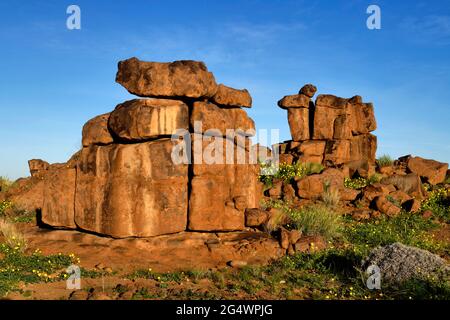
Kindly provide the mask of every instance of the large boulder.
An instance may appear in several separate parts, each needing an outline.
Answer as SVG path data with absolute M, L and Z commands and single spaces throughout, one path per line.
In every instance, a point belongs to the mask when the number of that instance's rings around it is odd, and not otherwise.
M 348 103 L 347 99 L 342 98 L 331 95 L 319 95 L 316 100 L 314 116 L 314 126 L 313 139 L 317 140 L 350 139 L 352 135 L 350 124 L 350 111 L 347 107 Z
M 434 185 L 445 181 L 448 168 L 448 163 L 443 163 L 433 160 L 428 159 L 424 159 L 420 157 L 413 157 L 408 160 L 407 165 L 408 169 L 413 173 L 415 173 L 420 176 L 424 178 L 427 182 Z
M 177 61 L 169 63 L 151 62 L 147 62 L 141 61 L 136 58 L 132 58 L 119 62 L 118 71 L 116 77 L 116 81 L 127 89 L 131 93 L 143 97 L 163 97 L 170 98 L 177 97 L 200 98 L 204 97 L 209 98 L 213 97 L 217 91 L 217 86 L 213 74 L 208 72 L 207 68 L 203 62 L 187 60 Z
M 303 94 L 298 94 L 296 95 L 289 95 L 284 97 L 280 100 L 278 102 L 278 106 L 283 109 L 298 108 L 309 108 L 310 106 L 310 101 L 311 103 L 310 97 L 307 96 Z
M 228 130 L 233 130 L 237 133 L 241 133 L 248 136 L 253 136 L 255 133 L 255 123 L 248 115 L 245 110 L 238 108 L 221 108 L 211 102 L 194 102 L 190 119 L 191 124 L 191 128 L 193 128 L 195 133 L 206 133 L 208 130 L 208 134 L 215 135 L 225 136 Z
M 288 108 L 288 121 L 292 138 L 295 141 L 299 141 L 310 140 L 309 114 L 309 108 Z
M 326 142 L 325 157 L 325 162 L 336 165 L 348 163 L 356 161 L 366 161 L 369 165 L 374 164 L 376 159 L 377 137 L 371 134 L 365 134 L 361 135 L 355 136 L 348 140 L 329 140 Z
M 380 270 L 382 283 L 393 284 L 401 284 L 409 280 L 416 279 L 425 280 L 433 277 L 447 279 L 450 275 L 450 268 L 446 261 L 437 255 L 422 249 L 404 245 L 400 243 L 396 243 L 382 247 L 378 247 L 372 250 L 366 259 L 361 263 L 365 271 L 370 265 L 376 265 Z
M 376 130 L 377 126 L 374 113 L 374 108 L 372 103 L 361 103 L 362 98 L 357 96 L 357 98 L 354 97 L 350 99 L 347 106 L 349 113 L 350 119 L 349 119 L 351 131 L 353 135 L 363 134 L 367 134 L 375 130 Z
M 244 89 L 240 90 L 236 89 L 220 84 L 218 86 L 216 94 L 212 97 L 212 101 L 218 105 L 227 106 L 242 107 L 251 108 L 252 104 L 252 99 L 248 91 L 249 90 Z
M 135 99 L 118 105 L 114 111 L 110 114 L 108 125 L 111 131 L 117 137 L 121 139 L 131 141 L 148 140 L 148 139 L 171 135 L 178 129 L 183 129 L 187 130 L 189 127 L 189 110 L 187 105 L 183 102 L 178 100 L 162 99 Z
M 242 230 L 245 226 L 245 217 L 244 213 L 246 208 L 254 208 L 259 206 L 259 196 L 262 192 L 258 178 L 258 166 L 249 163 L 250 157 L 249 151 L 227 139 L 220 137 L 214 137 L 215 141 L 205 140 L 198 134 L 194 134 L 193 145 L 201 138 L 202 150 L 193 146 L 193 159 L 191 189 L 189 204 L 189 219 L 188 228 L 192 231 L 221 231 Z M 224 152 L 232 145 L 232 154 Z M 217 149 L 223 149 L 223 154 Z
M 185 230 L 187 223 L 188 184 L 188 170 L 187 165 L 183 164 L 176 165 L 172 162 L 171 155 L 174 143 L 168 139 L 161 139 L 156 141 L 133 144 L 126 144 L 102 146 L 91 146 L 83 149 L 78 163 L 75 202 L 75 221 L 78 227 L 88 231 L 120 238 L 129 237 L 146 237 L 179 232 Z
M 110 116 L 110 113 L 106 113 L 95 117 L 87 122 L 83 127 L 82 132 L 82 144 L 84 148 L 92 144 L 104 145 L 109 144 L 113 142 L 113 138 L 110 133 L 108 127 L 108 120 Z
M 48 225 L 55 227 L 76 228 L 74 216 L 75 212 L 74 206 L 76 178 L 76 169 L 72 168 L 61 167 L 57 169 L 51 170 L 45 178 L 44 183 L 42 214 L 42 222 Z

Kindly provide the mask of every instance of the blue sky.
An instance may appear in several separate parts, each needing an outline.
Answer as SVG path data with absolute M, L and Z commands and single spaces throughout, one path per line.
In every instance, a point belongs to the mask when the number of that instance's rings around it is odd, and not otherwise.
M 331 1 L 298 0 L 156 1 L 76 1 L 23 1 L 1 0 L 0 5 L 0 35 L 1 47 L 0 108 L 1 120 L 0 176 L 15 178 L 28 175 L 27 159 L 41 158 L 51 162 L 64 162 L 81 147 L 81 126 L 93 116 L 110 111 L 119 103 L 133 97 L 114 81 L 118 61 L 132 56 L 151 61 L 170 61 L 182 59 L 202 60 L 215 75 L 217 81 L 238 88 L 248 88 L 253 97 L 254 107 L 248 111 L 260 129 L 279 128 L 282 141 L 290 138 L 285 111 L 278 108 L 275 103 L 284 95 L 297 93 L 302 84 L 314 83 L 320 92 L 347 97 L 359 94 L 368 102 L 374 102 L 378 124 L 379 154 L 387 153 L 396 158 L 409 153 L 450 163 L 450 1 L 375 1 L 353 0 Z M 382 30 L 366 29 L 366 9 L 372 3 L 381 7 Z M 66 8 L 71 4 L 80 5 L 82 30 L 66 29 Z

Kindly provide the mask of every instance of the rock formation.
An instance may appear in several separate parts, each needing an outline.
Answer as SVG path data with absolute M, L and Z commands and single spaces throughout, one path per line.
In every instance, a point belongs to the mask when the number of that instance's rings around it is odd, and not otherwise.
M 328 166 L 344 165 L 345 164 L 369 167 L 374 165 L 377 145 L 377 138 L 370 133 L 376 129 L 376 122 L 372 103 L 363 103 L 360 95 L 349 99 L 342 98 L 331 95 L 319 95 L 314 103 L 312 99 L 317 90 L 315 86 L 307 84 L 295 95 L 286 96 L 278 102 L 279 107 L 288 111 L 288 119 L 292 140 L 285 143 L 285 152 L 280 152 L 292 155 L 292 161 L 323 163 Z
M 251 108 L 251 98 L 247 90 L 238 90 L 222 85 L 217 85 L 214 77 L 202 62 L 190 61 L 178 61 L 171 63 L 145 62 L 133 58 L 119 62 L 116 80 L 131 93 L 146 98 L 127 101 L 120 104 L 112 111 L 89 120 L 83 127 L 82 148 L 74 157 L 72 162 L 49 171 L 49 165 L 41 161 L 31 161 L 30 166 L 33 176 L 47 171 L 43 189 L 42 221 L 50 226 L 77 229 L 118 238 L 131 237 L 146 237 L 187 231 L 223 231 L 242 230 L 245 226 L 245 209 L 259 207 L 258 167 L 250 162 L 250 136 L 255 124 L 241 107 Z M 212 146 L 224 148 L 231 145 L 233 161 L 218 157 L 212 149 L 213 164 L 206 153 Z M 184 155 L 188 161 L 177 163 L 173 158 L 173 152 L 182 139 L 185 144 Z M 235 129 L 239 137 L 227 135 L 226 129 Z M 186 133 L 175 139 L 170 138 L 179 131 Z M 238 154 L 243 157 L 237 162 Z

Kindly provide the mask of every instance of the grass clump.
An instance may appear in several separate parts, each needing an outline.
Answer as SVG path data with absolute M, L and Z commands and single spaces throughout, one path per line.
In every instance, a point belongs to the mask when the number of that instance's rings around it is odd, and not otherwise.
M 382 167 L 387 167 L 392 165 L 394 161 L 393 160 L 389 155 L 382 155 L 381 157 L 376 160 L 377 166 L 381 168 Z
M 331 188 L 330 184 L 325 182 L 324 186 L 324 190 L 321 196 L 321 198 L 325 206 L 331 209 L 335 209 L 338 207 L 340 199 L 340 195 L 339 191 L 335 188 Z
M 9 209 L 13 207 L 13 203 L 10 201 L 4 200 L 0 202 L 0 216 L 6 215 L 5 214 L 5 212 Z
M 6 244 L 7 245 L 14 250 L 21 252 L 24 252 L 27 247 L 27 242 L 25 238 L 17 229 L 14 224 L 8 221 L 4 218 L 0 218 L 0 235 L 2 235 Z
M 6 192 L 13 186 L 14 182 L 9 179 L 5 177 L 0 176 L 0 192 Z

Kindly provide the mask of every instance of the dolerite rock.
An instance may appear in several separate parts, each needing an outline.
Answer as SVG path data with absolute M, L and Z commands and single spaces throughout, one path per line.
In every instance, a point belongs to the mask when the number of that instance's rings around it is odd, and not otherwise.
M 132 58 L 119 62 L 118 71 L 116 77 L 116 81 L 127 89 L 131 93 L 143 97 L 163 97 L 170 98 L 177 97 L 200 98 L 204 97 L 209 98 L 213 97 L 217 91 L 217 86 L 213 74 L 209 72 L 203 62 L 187 60 L 177 61 L 169 63 L 151 62 L 147 62 L 141 61 L 136 58 Z
M 108 127 L 108 120 L 110 116 L 110 113 L 106 113 L 95 117 L 87 122 L 83 127 L 82 134 L 82 144 L 84 148 L 92 144 L 104 145 L 109 144 L 113 142 L 113 138 L 110 133 Z
M 252 104 L 252 99 L 247 89 L 238 90 L 221 84 L 218 86 L 216 94 L 212 98 L 213 102 L 219 105 L 236 107 L 240 107 L 251 108 Z
M 42 222 L 53 227 L 76 228 L 74 216 L 75 214 L 74 204 L 76 180 L 76 169 L 63 167 L 54 170 L 50 170 L 44 181 L 44 185 L 42 213 Z
M 148 139 L 171 135 L 178 129 L 183 129 L 187 130 L 189 127 L 189 113 L 188 106 L 183 102 L 178 100 L 164 99 L 135 99 L 118 105 L 114 111 L 110 114 L 108 125 L 111 131 L 117 137 L 121 139 L 131 141 L 148 140 Z
M 283 109 L 296 108 L 309 108 L 310 104 L 310 97 L 307 96 L 303 94 L 299 94 L 295 95 L 289 95 L 284 97 L 278 102 L 278 106 Z
M 316 100 L 314 119 L 314 130 L 313 139 L 351 139 L 352 135 L 367 134 L 376 130 L 376 122 L 372 103 L 362 103 L 362 98 L 358 96 L 348 99 L 338 97 L 331 95 L 319 95 Z
M 376 198 L 375 198 L 374 202 L 377 209 L 378 210 L 383 213 L 391 217 L 400 214 L 401 210 L 401 208 L 396 206 L 391 202 L 384 196 L 380 196 Z
M 355 136 L 348 140 L 328 140 L 326 144 L 325 155 L 325 162 L 329 162 L 331 164 L 342 164 L 354 161 L 366 160 L 370 164 L 375 163 L 376 157 L 377 141 L 377 137 L 371 134 L 360 135 Z
M 193 143 L 193 162 L 190 199 L 189 200 L 189 218 L 188 229 L 192 231 L 221 231 L 242 230 L 245 226 L 245 217 L 244 212 L 246 208 L 255 208 L 259 206 L 259 194 L 263 194 L 258 181 L 258 166 L 249 163 L 250 157 L 249 151 L 227 139 L 220 137 L 213 137 L 214 141 L 204 140 L 202 135 L 194 134 Z M 199 139 L 204 148 L 198 151 L 195 145 Z M 228 153 L 228 160 L 226 151 L 222 153 L 218 149 L 229 150 L 231 145 L 232 154 Z
M 444 182 L 446 177 L 448 168 L 448 164 L 439 162 L 434 160 L 424 159 L 420 157 L 413 157 L 408 160 L 407 165 L 408 169 L 413 173 L 415 173 L 422 177 L 426 179 L 427 182 L 434 185 L 440 183 Z
M 155 141 L 136 144 L 122 144 L 103 146 L 91 146 L 82 150 L 77 170 L 77 177 L 75 201 L 75 222 L 81 229 L 118 238 L 129 237 L 146 237 L 179 232 L 185 230 L 187 222 L 188 182 L 188 175 L 187 164 L 174 165 L 171 158 L 173 143 L 170 139 L 160 139 Z
M 310 140 L 309 114 L 309 108 L 288 108 L 288 121 L 292 138 L 295 141 L 299 141 Z
M 253 136 L 255 133 L 255 122 L 247 115 L 246 111 L 240 108 L 221 108 L 212 103 L 206 102 L 194 102 L 190 120 L 194 133 L 199 133 L 224 136 L 226 135 L 227 130 L 234 130 L 239 133 L 249 136 Z
M 315 174 L 307 176 L 298 181 L 297 184 L 298 196 L 302 198 L 309 199 L 316 199 L 320 198 L 325 188 L 325 184 L 328 184 L 331 190 L 340 190 L 344 188 L 344 177 L 341 171 L 333 168 L 329 168 L 320 174 Z
M 382 247 L 378 247 L 372 250 L 366 259 L 362 262 L 362 266 L 365 271 L 370 265 L 375 265 L 380 268 L 381 278 L 381 286 L 384 283 L 397 285 L 413 279 L 425 280 L 434 277 L 440 279 L 447 279 L 450 275 L 450 268 L 446 261 L 438 256 L 428 251 L 413 247 L 404 245 L 400 243 L 395 243 Z
M 33 159 L 28 161 L 29 168 L 31 176 L 34 177 L 41 176 L 47 172 L 49 168 L 49 163 L 43 160 L 39 159 Z
M 311 84 L 306 84 L 299 90 L 299 94 L 301 94 L 305 95 L 310 98 L 312 98 L 315 94 L 317 90 L 317 87 Z
M 299 143 L 301 144 L 290 150 L 294 152 L 298 155 L 298 161 L 306 163 L 322 163 L 324 155 L 326 143 L 325 141 L 310 140 Z
M 313 139 L 319 140 L 322 139 L 326 140 L 341 139 L 350 139 L 352 135 L 349 118 L 350 114 L 350 111 L 347 106 L 349 100 L 331 95 L 319 95 L 316 100 L 314 116 L 314 128 Z

